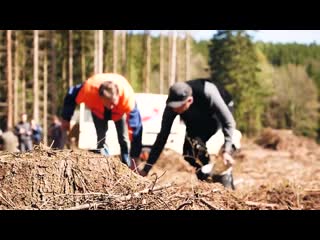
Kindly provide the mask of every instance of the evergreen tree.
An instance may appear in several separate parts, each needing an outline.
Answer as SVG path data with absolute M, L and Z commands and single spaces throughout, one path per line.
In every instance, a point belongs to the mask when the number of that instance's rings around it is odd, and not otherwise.
M 222 84 L 230 91 L 233 96 L 235 103 L 235 116 L 238 128 L 248 134 L 254 134 L 261 128 L 261 119 L 264 108 L 263 103 L 266 92 L 263 88 L 260 80 L 257 76 L 259 69 L 257 63 L 257 55 L 255 47 L 252 42 L 250 37 L 244 30 L 220 30 L 212 37 L 210 48 L 210 56 L 209 65 L 211 69 L 211 73 L 212 81 Z

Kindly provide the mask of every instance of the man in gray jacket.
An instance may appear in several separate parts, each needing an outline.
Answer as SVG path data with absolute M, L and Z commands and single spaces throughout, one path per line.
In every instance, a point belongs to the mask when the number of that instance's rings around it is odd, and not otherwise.
M 196 168 L 198 178 L 202 180 L 207 176 L 201 172 L 201 167 L 209 163 L 209 157 L 200 157 L 201 163 L 197 162 L 192 153 L 194 152 L 193 145 L 194 140 L 203 145 L 221 128 L 223 132 L 225 139 L 222 152 L 224 163 L 231 166 L 234 162 L 232 155 L 234 150 L 233 141 L 233 133 L 236 127 L 236 123 L 232 114 L 233 101 L 230 95 L 223 88 L 218 87 L 207 79 L 197 79 L 184 82 L 179 82 L 170 87 L 166 107 L 163 114 L 161 129 L 152 148 L 146 165 L 140 172 L 141 176 L 146 176 L 159 157 L 165 145 L 171 130 L 174 119 L 179 114 L 186 126 L 186 137 L 183 148 L 183 154 L 186 161 Z M 232 172 L 230 172 L 222 178 L 224 179 L 216 179 L 217 182 L 221 182 L 224 186 L 234 188 L 233 183 Z
M 32 136 L 32 131 L 31 124 L 26 120 L 28 120 L 28 116 L 26 113 L 22 113 L 21 116 L 21 120 L 15 127 L 15 133 L 18 137 L 19 141 L 19 148 L 21 152 L 31 151 L 33 149 Z

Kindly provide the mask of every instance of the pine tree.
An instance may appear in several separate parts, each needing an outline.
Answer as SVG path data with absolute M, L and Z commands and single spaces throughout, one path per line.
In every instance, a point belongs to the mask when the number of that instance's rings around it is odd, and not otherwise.
M 224 85 L 230 92 L 234 99 L 235 105 L 235 116 L 238 128 L 248 134 L 254 134 L 261 128 L 261 119 L 264 107 L 263 108 L 263 103 L 265 92 L 257 76 L 259 69 L 257 63 L 257 56 L 255 48 L 249 35 L 244 30 L 220 30 L 212 37 L 210 48 L 210 56 L 209 63 L 211 70 L 212 81 Z

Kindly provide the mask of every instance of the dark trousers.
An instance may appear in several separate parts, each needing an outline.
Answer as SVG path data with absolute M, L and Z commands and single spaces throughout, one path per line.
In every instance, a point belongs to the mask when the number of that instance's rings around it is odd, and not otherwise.
M 142 126 L 141 117 L 139 112 L 136 107 L 127 117 L 124 115 L 119 121 L 115 121 L 116 130 L 119 143 L 121 151 L 121 155 L 122 161 L 130 167 L 131 164 L 130 157 L 134 158 L 139 157 L 142 147 Z M 111 111 L 106 109 L 105 110 L 105 114 L 104 119 L 99 119 L 93 112 L 92 115 L 95 126 L 97 135 L 97 149 L 103 148 L 105 141 L 105 136 L 108 129 L 108 120 L 111 120 Z M 129 153 L 130 140 L 129 137 L 129 129 L 130 127 L 131 137 L 131 141 L 130 156 Z
M 24 139 L 20 139 L 19 144 L 19 148 L 21 152 L 31 151 L 33 147 L 32 141 L 30 137 L 30 139 L 28 138 Z
M 183 147 L 183 154 L 184 158 L 187 162 L 198 170 L 204 165 L 208 164 L 210 159 L 206 147 L 206 143 L 208 140 L 208 138 L 204 136 L 191 137 L 187 135 L 186 136 Z
M 129 166 L 130 165 L 129 160 L 129 142 L 127 129 L 125 117 L 124 115 L 120 120 L 115 122 L 115 123 L 118 139 L 119 145 L 120 143 L 121 155 L 122 161 L 128 165 Z M 97 148 L 100 149 L 104 147 L 105 141 L 106 133 L 108 129 L 108 122 L 111 118 L 111 117 L 106 119 L 106 115 L 104 120 L 97 117 L 93 112 L 92 114 L 93 120 L 95 127 L 97 135 Z

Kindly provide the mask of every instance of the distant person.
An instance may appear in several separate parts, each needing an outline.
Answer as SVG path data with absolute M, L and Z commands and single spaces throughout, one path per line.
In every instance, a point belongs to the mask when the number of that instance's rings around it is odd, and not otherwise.
M 42 139 L 42 133 L 43 131 L 40 125 L 36 123 L 37 122 L 33 119 L 31 120 L 32 136 L 33 144 L 39 145 Z
M 19 144 L 18 138 L 12 131 L 8 131 L 2 132 L 1 128 L 0 130 L 0 150 L 10 152 L 19 152 L 19 148 L 18 150 Z
M 233 102 L 230 94 L 225 89 L 218 87 L 208 79 L 197 79 L 184 82 L 180 82 L 176 83 L 170 87 L 168 97 L 162 119 L 161 129 L 151 150 L 147 163 L 143 169 L 139 171 L 142 176 L 146 176 L 159 157 L 165 145 L 175 118 L 179 114 L 186 126 L 186 136 L 183 148 L 183 154 L 186 161 L 196 168 L 197 176 L 200 180 L 204 180 L 209 176 L 202 172 L 202 167 L 208 165 L 210 159 L 208 154 L 203 154 L 198 161 L 193 157 L 194 149 L 194 145 L 201 146 L 205 146 L 205 143 L 221 128 L 224 134 L 224 143 L 222 153 L 224 164 L 228 166 L 232 166 L 234 162 L 232 155 L 234 148 L 234 133 L 236 129 L 236 123 L 232 113 L 233 107 Z M 215 181 L 221 183 L 226 187 L 234 189 L 232 171 L 220 176 L 215 176 Z
M 32 138 L 32 131 L 31 124 L 26 120 L 28 120 L 28 116 L 26 113 L 22 113 L 21 116 L 21 120 L 15 127 L 15 133 L 18 137 L 19 141 L 19 148 L 21 152 L 31 151 L 33 147 Z
M 65 144 L 66 140 L 66 135 L 65 131 L 62 127 L 61 122 L 58 116 L 54 115 L 53 117 L 52 115 L 52 122 L 50 126 L 49 132 L 49 136 L 51 140 L 51 147 L 54 149 L 64 149 Z
M 95 74 L 83 83 L 70 88 L 65 98 L 62 117 L 63 119 L 63 126 L 69 130 L 69 123 L 77 104 L 84 103 L 91 111 L 97 135 L 97 150 L 103 154 L 108 155 L 108 149 L 104 146 L 106 133 L 108 129 L 108 121 L 113 120 L 115 124 L 121 151 L 121 161 L 133 169 L 132 159 L 138 159 L 142 148 L 142 123 L 140 113 L 137 107 L 133 89 L 127 80 L 121 75 L 113 73 L 105 73 L 101 74 Z

